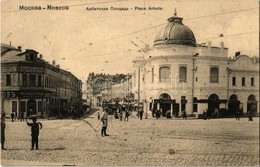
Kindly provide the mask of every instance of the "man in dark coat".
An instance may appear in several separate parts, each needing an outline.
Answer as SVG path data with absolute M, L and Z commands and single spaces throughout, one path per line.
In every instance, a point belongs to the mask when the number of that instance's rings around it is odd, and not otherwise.
M 36 116 L 33 116 L 31 117 L 33 122 L 31 123 L 29 123 L 26 117 L 26 122 L 28 126 L 31 126 L 31 150 L 35 149 L 34 148 L 34 144 L 37 150 L 39 149 L 38 146 L 38 141 L 39 131 L 42 127 L 42 124 L 40 122 L 36 122 L 37 120 Z

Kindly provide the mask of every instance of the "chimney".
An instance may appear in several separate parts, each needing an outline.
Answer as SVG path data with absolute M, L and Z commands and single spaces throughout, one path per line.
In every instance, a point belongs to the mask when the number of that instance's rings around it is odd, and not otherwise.
M 239 55 L 240 57 L 240 51 L 239 51 L 235 53 L 235 57 L 236 59 Z
M 222 42 L 224 41 L 220 42 L 220 48 L 223 49 L 224 47 L 224 42 Z
M 55 65 L 55 60 L 53 60 L 52 63 L 52 65 Z
M 211 48 L 211 41 L 208 41 L 208 48 Z
M 40 54 L 39 57 L 41 60 L 43 58 L 42 54 Z
M 22 47 L 20 46 L 18 46 L 18 51 L 22 51 Z

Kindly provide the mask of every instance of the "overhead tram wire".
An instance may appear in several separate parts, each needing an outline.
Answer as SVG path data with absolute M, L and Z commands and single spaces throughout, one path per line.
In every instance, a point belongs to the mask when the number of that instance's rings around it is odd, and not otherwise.
M 224 35 L 226 34 L 221 34 L 217 37 L 208 38 L 200 40 L 201 41 L 207 40 L 214 39 L 222 38 L 235 36 L 244 35 L 255 33 L 259 33 L 259 31 L 251 31 L 253 32 L 249 32 L 241 33 L 232 34 Z
M 209 15 L 200 16 L 191 18 L 184 19 L 187 20 L 192 20 L 204 18 L 209 17 L 223 15 L 230 14 L 234 13 L 247 11 L 249 10 L 260 9 L 257 7 L 253 7 L 255 8 L 250 8 L 233 11 L 227 12 L 218 13 Z M 142 32 L 150 29 L 154 28 L 164 25 L 168 24 L 166 23 L 168 22 L 160 24 L 153 26 L 149 27 L 133 32 L 121 35 L 111 38 L 99 41 L 98 43 L 106 42 L 112 40 L 113 40 L 127 36 Z M 85 47 L 74 53 L 74 54 L 79 52 L 89 47 L 90 46 L 87 46 Z

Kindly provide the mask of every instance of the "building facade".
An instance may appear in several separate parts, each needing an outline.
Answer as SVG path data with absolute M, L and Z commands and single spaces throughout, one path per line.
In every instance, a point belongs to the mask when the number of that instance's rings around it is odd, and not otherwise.
M 104 100 L 105 101 L 111 101 L 116 99 L 118 101 L 128 100 L 133 99 L 133 97 L 131 91 L 132 87 L 131 80 L 131 75 L 119 74 L 114 75 L 98 74 L 90 73 L 86 82 L 87 88 L 86 87 L 87 93 L 87 99 L 88 101 L 92 101 L 92 104 L 96 106 L 101 106 Z
M 208 42 L 207 45 L 200 45 L 196 43 L 196 39 L 192 31 L 182 23 L 183 19 L 177 16 L 176 11 L 174 15 L 168 19 L 168 24 L 160 30 L 155 39 L 154 46 L 144 53 L 144 57 L 139 57 L 134 60 L 133 89 L 136 98 L 145 103 L 146 110 L 161 109 L 164 116 L 166 111 L 170 110 L 172 114 L 177 114 L 184 110 L 190 115 L 194 115 L 198 116 L 203 113 L 203 110 L 208 109 L 209 113 L 213 113 L 217 109 L 226 108 L 232 111 L 242 107 L 245 114 L 248 110 L 252 110 L 256 113 L 259 113 L 259 62 L 255 58 L 251 58 L 247 56 L 238 56 L 233 59 L 228 58 L 228 48 L 225 48 L 222 41 L 219 46 L 211 46 L 211 42 Z M 241 81 L 240 85 L 232 85 L 231 83 L 236 76 L 237 84 Z
M 2 96 L 1 101 L 1 109 L 9 116 L 11 112 L 15 112 L 18 117 L 20 117 L 22 113 L 25 117 L 29 115 L 29 110 L 32 109 L 33 113 L 41 117 L 56 116 L 66 116 L 68 108 L 68 105 L 81 101 L 81 81 L 68 71 L 61 69 L 53 60 L 52 64 L 47 62 L 34 50 L 28 49 L 22 52 L 21 47 L 16 48 L 5 44 L 1 44 L 1 92 Z

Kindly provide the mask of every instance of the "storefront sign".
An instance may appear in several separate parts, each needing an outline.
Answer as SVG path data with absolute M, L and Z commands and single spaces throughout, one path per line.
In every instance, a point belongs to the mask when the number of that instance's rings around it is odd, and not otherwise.
M 23 72 L 28 72 L 39 73 L 43 73 L 44 72 L 44 68 L 42 67 L 20 67 L 20 71 Z
M 2 93 L 2 97 L 10 98 L 14 98 L 18 97 L 19 93 L 20 92 L 10 91 L 5 91 L 3 92 Z
M 44 92 L 20 92 L 20 97 L 23 98 L 43 98 L 44 96 Z

